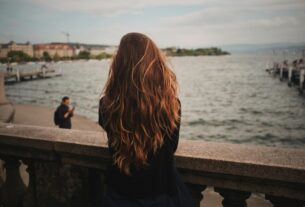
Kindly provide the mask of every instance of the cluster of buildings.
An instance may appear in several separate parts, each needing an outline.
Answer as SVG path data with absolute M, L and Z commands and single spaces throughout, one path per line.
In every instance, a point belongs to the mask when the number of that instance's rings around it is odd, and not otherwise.
M 113 54 L 117 48 L 114 46 L 94 45 L 74 43 L 57 43 L 35 44 L 31 44 L 30 42 L 22 43 L 17 43 L 13 41 L 9 41 L 11 42 L 4 44 L 0 44 L 0 58 L 6 58 L 10 51 L 21 51 L 31 57 L 38 58 L 42 58 L 44 53 L 48 53 L 51 58 L 56 56 L 60 58 L 63 57 L 70 57 L 77 56 L 81 51 L 85 51 L 89 52 L 91 56 L 96 56 L 102 53 Z
M 18 44 L 12 41 L 6 44 L 1 44 L 0 47 L 0 58 L 6 58 L 8 53 L 11 51 L 21 51 L 30 56 L 33 57 L 34 49 L 33 50 L 33 45 L 29 42 L 24 43 L 20 43 Z

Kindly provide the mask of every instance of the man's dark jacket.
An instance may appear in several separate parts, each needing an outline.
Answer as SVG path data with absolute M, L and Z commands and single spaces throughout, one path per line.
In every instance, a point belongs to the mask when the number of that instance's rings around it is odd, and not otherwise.
M 56 113 L 57 113 L 59 124 L 59 128 L 71 129 L 72 125 L 71 122 L 71 118 L 73 115 L 73 113 L 70 113 L 66 119 L 64 116 L 69 110 L 69 107 L 67 105 L 61 104 L 57 109 Z

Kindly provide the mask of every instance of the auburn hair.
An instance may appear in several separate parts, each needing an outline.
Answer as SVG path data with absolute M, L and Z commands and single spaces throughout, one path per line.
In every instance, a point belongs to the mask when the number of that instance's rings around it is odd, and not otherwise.
M 114 149 L 113 164 L 117 165 L 121 171 L 128 175 L 132 174 L 131 167 L 141 168 L 148 165 L 147 160 L 149 152 L 156 153 L 159 148 L 163 145 L 165 136 L 170 135 L 177 126 L 177 123 L 180 119 L 178 112 L 180 108 L 180 104 L 177 98 L 177 81 L 175 75 L 166 62 L 165 57 L 161 51 L 151 39 L 145 35 L 140 33 L 128 33 L 122 37 L 117 52 L 113 57 L 108 76 L 108 79 L 102 93 L 104 103 L 104 110 L 107 115 L 107 119 L 104 124 L 107 129 L 109 146 Z

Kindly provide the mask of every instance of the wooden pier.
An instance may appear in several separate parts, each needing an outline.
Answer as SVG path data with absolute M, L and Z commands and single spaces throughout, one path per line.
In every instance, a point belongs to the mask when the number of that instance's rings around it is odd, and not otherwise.
M 42 68 L 44 69 L 25 70 L 22 71 L 18 69 L 16 69 L 13 71 L 8 72 L 4 73 L 4 78 L 6 83 L 13 82 L 18 82 L 28 80 L 41 79 L 48 78 L 56 76 L 61 76 L 61 72 L 58 72 L 54 69 L 50 68 Z
M 279 77 L 280 81 L 287 81 L 288 86 L 290 87 L 295 86 L 299 91 L 300 95 L 305 95 L 305 67 L 304 58 L 301 59 L 297 60 L 296 60 L 290 63 L 289 64 L 286 60 L 281 63 L 273 63 L 273 66 L 266 69 L 267 72 L 275 77 Z

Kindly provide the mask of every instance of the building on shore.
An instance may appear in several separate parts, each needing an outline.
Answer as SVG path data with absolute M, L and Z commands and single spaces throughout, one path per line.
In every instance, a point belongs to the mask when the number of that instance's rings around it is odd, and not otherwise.
M 89 52 L 91 56 L 96 56 L 100 55 L 104 53 L 108 54 L 113 55 L 117 49 L 117 47 L 115 46 L 102 45 L 98 45 L 82 44 L 83 45 L 79 44 L 81 45 L 74 45 L 75 53 L 75 55 L 78 55 L 80 51 L 85 51 Z
M 84 51 L 88 51 L 87 48 L 81 45 L 74 45 L 73 48 L 74 48 L 74 52 L 76 56 L 79 55 L 80 52 Z
M 89 53 L 90 51 L 90 55 L 95 56 L 102 54 L 100 53 L 105 53 L 105 48 L 107 47 L 101 46 L 92 46 L 94 47 L 89 47 L 88 50 Z
M 48 57 L 52 59 L 53 58 L 69 58 L 78 56 L 80 52 L 84 51 L 89 52 L 91 57 L 96 57 L 105 54 L 112 55 L 116 52 L 117 48 L 116 46 L 104 45 L 91 44 L 73 43 L 64 43 L 58 42 L 38 44 L 31 44 L 30 42 L 22 43 L 16 43 L 13 41 L 5 44 L 0 44 L 0 58 L 3 59 L 7 58 L 10 51 L 21 51 L 30 57 L 39 59 Z
M 104 48 L 104 52 L 108 54 L 112 54 L 111 55 L 115 54 L 118 48 L 117 46 L 108 46 Z
M 47 44 L 35 44 L 34 47 L 34 57 L 38 58 L 42 58 L 44 55 L 44 53 L 46 53 L 51 57 L 53 58 L 57 56 L 58 57 L 71 57 L 75 55 L 75 52 L 73 47 L 66 43 L 51 43 Z
M 5 44 L 1 44 L 0 47 L 0 58 L 6 58 L 9 52 L 12 51 L 20 51 L 31 57 L 33 57 L 34 53 L 33 49 L 33 45 L 29 42 L 23 43 L 17 43 L 13 41 L 8 42 L 10 43 Z

